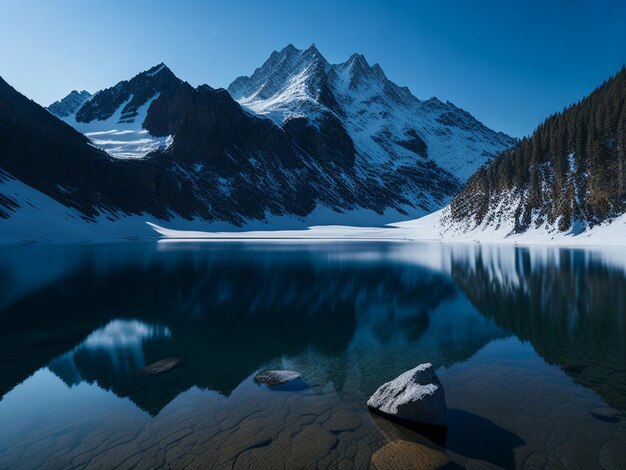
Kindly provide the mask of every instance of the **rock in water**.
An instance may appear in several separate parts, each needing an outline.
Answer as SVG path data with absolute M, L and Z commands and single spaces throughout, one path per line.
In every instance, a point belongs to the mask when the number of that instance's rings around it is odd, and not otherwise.
M 261 383 L 269 385 L 280 385 L 299 378 L 301 376 L 298 372 L 294 371 L 286 370 L 271 370 L 269 371 L 263 371 L 256 375 L 254 380 L 258 383 Z
M 183 362 L 182 358 L 166 358 L 153 363 L 143 368 L 140 372 L 144 374 L 153 375 L 160 374 L 169 371 Z
M 370 398 L 367 403 L 369 407 L 382 413 L 398 419 L 417 423 L 441 426 L 447 426 L 447 408 L 443 388 L 431 364 L 425 363 L 400 375 L 395 379 L 382 385 Z

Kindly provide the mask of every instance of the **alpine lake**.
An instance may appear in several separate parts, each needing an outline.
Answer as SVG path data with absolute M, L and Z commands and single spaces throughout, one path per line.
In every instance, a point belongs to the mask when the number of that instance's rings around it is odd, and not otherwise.
M 626 249 L 594 249 L 402 242 L 195 241 L 183 242 L 13 246 L 0 248 L 0 469 L 130 468 L 289 468 L 473 468 L 513 468 L 626 469 Z M 432 363 L 445 390 L 449 427 L 438 431 L 405 427 L 368 411 L 367 400 L 379 386 L 424 362 Z M 296 386 L 270 386 L 254 382 L 257 372 L 276 369 L 294 370 L 302 374 Z M 145 366 L 167 358 L 183 360 L 170 370 L 155 375 L 140 373 Z

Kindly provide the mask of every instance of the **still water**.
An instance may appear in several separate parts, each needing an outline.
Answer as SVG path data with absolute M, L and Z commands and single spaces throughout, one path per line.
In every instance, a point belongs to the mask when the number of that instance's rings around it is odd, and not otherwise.
M 180 243 L 13 247 L 0 249 L 0 468 L 370 468 L 396 468 L 407 462 L 429 469 L 448 462 L 446 468 L 626 468 L 626 251 L 402 243 L 197 243 Z M 431 435 L 408 430 L 369 413 L 365 402 L 378 386 L 423 362 L 433 362 L 446 392 L 450 422 L 447 432 Z M 253 377 L 259 370 L 276 368 L 300 371 L 306 388 L 276 390 L 255 384 Z M 158 377 L 138 374 L 140 368 L 167 357 L 182 357 L 184 364 Z

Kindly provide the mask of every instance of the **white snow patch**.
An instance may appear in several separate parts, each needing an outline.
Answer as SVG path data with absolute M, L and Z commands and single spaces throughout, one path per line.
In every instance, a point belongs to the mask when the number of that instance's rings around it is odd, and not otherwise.
M 595 246 L 626 246 L 626 213 L 614 220 L 587 230 L 579 234 L 567 233 L 548 233 L 544 230 L 531 229 L 521 234 L 510 235 L 510 229 L 506 227 L 495 228 L 487 227 L 466 232 L 452 232 L 441 219 L 446 215 L 447 208 L 418 219 L 390 224 L 383 227 L 361 227 L 337 225 L 312 226 L 305 230 L 283 230 L 229 231 L 218 231 L 210 232 L 193 230 L 189 231 L 167 228 L 157 223 L 149 223 L 165 240 L 206 240 L 227 239 L 235 240 L 272 239 L 332 240 L 365 240 L 436 241 L 456 243 L 488 243 L 520 245 Z
M 93 145 L 104 150 L 112 156 L 121 159 L 132 159 L 141 158 L 151 152 L 161 148 L 165 148 L 171 144 L 172 136 L 155 137 L 142 127 L 147 116 L 148 110 L 154 100 L 158 98 L 161 93 L 157 93 L 137 109 L 137 115 L 132 119 L 122 116 L 122 110 L 132 100 L 133 94 L 106 120 L 94 120 L 86 123 L 76 121 L 75 114 L 62 119 L 67 123 L 88 137 Z
M 159 72 L 165 68 L 165 64 L 161 64 L 157 69 L 151 72 L 146 72 L 146 76 L 147 75 L 151 77 L 152 77 L 159 73 Z

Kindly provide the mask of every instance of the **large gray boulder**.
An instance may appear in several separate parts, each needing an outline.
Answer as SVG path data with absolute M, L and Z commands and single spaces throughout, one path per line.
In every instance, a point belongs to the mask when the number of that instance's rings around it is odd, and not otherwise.
M 400 375 L 395 379 L 382 385 L 370 398 L 367 403 L 370 408 L 390 417 L 416 423 L 443 426 L 447 426 L 447 408 L 444 391 L 434 369 L 430 363 L 425 363 Z

